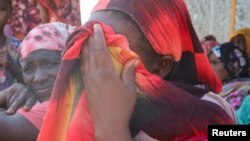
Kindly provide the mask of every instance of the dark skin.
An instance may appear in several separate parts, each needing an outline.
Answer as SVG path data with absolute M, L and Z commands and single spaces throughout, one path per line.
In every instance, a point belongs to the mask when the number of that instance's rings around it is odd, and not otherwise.
M 137 90 L 138 90 L 135 85 L 135 69 L 137 65 L 137 60 L 129 60 L 127 63 L 120 77 L 115 72 L 113 65 L 107 50 L 105 38 L 102 29 L 99 25 L 94 25 L 94 34 L 90 36 L 83 46 L 81 71 L 83 78 L 84 86 L 87 92 L 87 97 L 90 113 L 94 123 L 94 137 L 96 141 L 131 141 L 132 139 L 129 128 L 130 118 L 133 112 L 134 108 Z M 135 23 L 131 19 L 124 17 L 122 13 L 115 11 L 101 10 L 103 11 L 93 12 L 89 20 L 93 20 L 100 21 L 110 26 L 114 31 L 116 33 L 124 35 L 128 40 L 130 49 L 139 55 L 141 61 L 145 66 L 148 71 L 163 78 L 172 70 L 174 63 L 172 55 L 154 55 L 154 52 L 149 57 L 148 52 L 152 51 L 152 47 L 146 38 Z M 189 100 L 190 98 L 203 106 L 207 105 L 203 101 L 195 97 L 191 97 L 186 95 L 181 95 Z M 188 106 L 183 106 L 185 110 L 189 110 Z M 212 105 L 210 110 L 215 110 Z M 197 112 L 197 116 L 203 112 Z M 185 120 L 192 117 L 188 116 Z
M 229 75 L 227 71 L 224 66 L 224 65 L 216 55 L 212 53 L 213 54 L 210 54 L 208 58 L 209 58 L 210 63 L 213 70 L 219 79 L 223 82 L 224 82 L 229 79 Z
M 8 105 L 3 105 L 16 101 L 15 97 L 20 97 L 27 100 L 28 97 L 31 97 L 30 104 L 25 105 L 34 105 L 34 101 L 31 99 L 35 96 L 39 102 L 43 102 L 49 99 L 52 92 L 53 85 L 58 72 L 61 58 L 61 51 L 52 51 L 44 49 L 40 49 L 33 52 L 26 57 L 22 62 L 22 67 L 24 79 L 26 85 L 18 84 L 14 84 L 7 90 L 0 93 L 3 96 L 0 98 L 1 106 L 6 107 Z M 9 141 L 21 141 L 19 140 L 28 141 L 35 141 L 37 137 L 39 132 L 37 128 L 31 123 L 21 115 L 17 113 L 13 115 L 9 115 L 4 111 L 0 111 L 0 140 Z M 17 99 L 17 103 L 21 103 Z
M 130 134 L 129 125 L 130 118 L 133 112 L 136 99 L 136 95 L 137 91 L 134 80 L 135 80 L 135 69 L 138 64 L 138 60 L 130 60 L 126 63 L 122 72 L 121 76 L 118 76 L 115 71 L 106 46 L 106 42 L 101 27 L 98 25 L 94 25 L 94 34 L 90 36 L 83 46 L 82 48 L 81 61 L 81 70 L 84 87 L 87 92 L 87 99 L 91 116 L 94 124 L 94 137 L 96 141 L 129 141 L 133 139 Z M 157 55 L 148 56 L 148 47 L 152 48 L 143 34 L 135 24 L 133 21 L 122 17 L 113 11 L 100 11 L 98 12 L 92 13 L 90 20 L 98 20 L 108 25 L 117 33 L 124 35 L 128 40 L 130 49 L 139 55 L 141 61 L 149 71 L 162 77 L 166 76 L 172 68 L 173 63 L 173 59 L 171 55 Z M 185 97 L 188 99 L 194 100 L 202 106 L 203 102 L 199 102 L 198 98 L 185 95 L 180 95 Z M 189 110 L 189 106 L 183 106 L 184 110 Z M 210 110 L 214 110 L 212 105 Z M 198 112 L 196 116 L 200 116 Z
M 82 78 L 87 92 L 87 97 L 90 107 L 92 107 L 91 112 L 92 117 L 94 122 L 95 130 L 95 140 L 97 141 L 102 140 L 102 135 L 108 133 L 108 135 L 112 134 L 112 136 L 106 136 L 104 140 L 117 140 L 122 141 L 131 140 L 131 136 L 129 130 L 129 120 L 133 112 L 136 100 L 136 90 L 134 78 L 135 78 L 135 68 L 139 61 L 135 59 L 130 60 L 126 63 L 121 76 L 122 80 L 118 75 L 112 75 L 116 73 L 107 49 L 106 44 L 103 33 L 99 25 L 95 25 L 95 30 L 94 34 L 89 39 L 87 43 L 85 43 L 84 48 L 82 54 L 82 63 L 81 70 L 83 74 Z M 117 89 L 110 87 L 115 82 Z M 112 125 L 115 125 L 111 128 L 106 128 L 112 123 Z M 100 91 L 99 89 L 101 89 L 103 93 L 102 95 L 99 95 Z M 112 107 L 104 106 L 105 104 L 112 105 Z M 104 84 L 103 80 L 107 80 Z M 102 86 L 101 88 L 98 86 Z
M 29 111 L 34 104 L 36 103 L 36 97 L 30 89 L 26 86 L 20 83 L 14 83 L 8 88 L 0 92 L 0 107 L 6 111 L 6 114 L 11 115 L 15 113 L 19 108 L 24 107 L 22 108 L 26 111 Z
M 25 84 L 29 86 L 30 88 L 35 94 L 38 100 L 38 101 L 42 102 L 48 100 L 49 100 L 54 84 L 57 74 L 59 70 L 59 66 L 61 61 L 61 52 L 59 51 L 53 51 L 42 49 L 44 50 L 38 50 L 33 53 L 29 55 L 29 57 L 22 61 L 21 66 L 22 64 L 22 68 L 24 79 Z
M 133 112 L 136 98 L 135 74 L 134 72 L 139 60 L 131 60 L 126 63 L 122 73 L 121 78 L 116 74 L 107 50 L 106 43 L 101 27 L 98 25 L 94 25 L 94 33 L 83 46 L 82 61 L 81 69 L 83 78 L 84 86 L 87 92 L 87 98 L 90 108 L 91 115 L 94 121 L 95 133 L 94 131 L 96 141 L 128 141 L 132 140 L 129 129 L 129 124 L 130 118 Z M 124 35 L 128 40 L 130 44 L 130 49 L 139 55 L 141 60 L 149 71 L 163 77 L 168 74 L 171 69 L 173 63 L 173 59 L 171 55 L 161 56 L 156 56 L 152 57 L 147 55 L 147 51 L 143 51 L 143 48 L 147 47 L 150 49 L 151 46 L 143 34 L 133 22 L 125 19 L 121 20 L 120 16 L 116 13 L 112 11 L 102 11 L 98 12 L 92 13 L 90 20 L 98 20 L 112 27 L 115 32 Z M 106 128 L 110 127 L 110 123 L 112 123 L 112 128 Z M 102 85 L 102 87 L 98 86 Z
M 153 48 L 136 23 L 126 15 L 120 12 L 116 11 L 108 10 L 104 10 L 106 11 L 99 11 L 91 14 L 89 21 L 94 20 L 100 21 L 110 26 L 115 32 L 115 33 L 124 35 L 127 39 L 129 43 L 129 48 L 137 54 L 148 71 L 157 75 L 164 77 L 169 73 L 173 66 L 174 61 L 172 55 L 161 55 L 157 53 L 153 50 Z

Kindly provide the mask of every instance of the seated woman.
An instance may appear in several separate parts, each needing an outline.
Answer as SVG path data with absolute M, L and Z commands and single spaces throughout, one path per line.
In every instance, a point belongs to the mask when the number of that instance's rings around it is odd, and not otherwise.
M 17 113 L 13 115 L 9 115 L 4 111 L 0 111 L 0 140 L 9 141 L 18 141 L 22 140 L 29 141 L 35 141 L 39 132 L 47 108 L 54 84 L 55 79 L 58 73 L 59 67 L 61 60 L 61 53 L 65 45 L 65 43 L 69 35 L 75 28 L 62 23 L 50 23 L 46 24 L 40 25 L 30 31 L 23 41 L 20 47 L 20 55 L 22 71 L 25 85 L 15 83 L 11 86 L 3 91 L 0 92 L 0 106 L 3 108 L 8 108 L 9 105 L 11 105 L 18 95 L 27 95 L 25 96 L 33 95 L 37 98 L 37 102 L 31 99 L 30 99 L 26 105 L 27 106 L 36 102 L 33 108 L 28 112 L 24 111 L 23 109 L 19 109 Z M 6 111 L 11 113 L 13 109 Z
M 213 69 L 224 85 L 221 94 L 232 106 L 236 111 L 240 106 L 242 101 L 247 94 L 248 96 L 248 92 L 250 89 L 249 84 L 250 86 L 250 81 L 248 72 L 249 66 L 249 62 L 247 54 L 245 51 L 236 46 L 232 43 L 224 43 L 212 49 L 208 56 Z

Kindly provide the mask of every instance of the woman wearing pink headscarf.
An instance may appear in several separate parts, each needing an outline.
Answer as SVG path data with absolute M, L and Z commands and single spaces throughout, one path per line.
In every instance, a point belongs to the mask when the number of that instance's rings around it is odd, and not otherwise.
M 11 87 L 0 93 L 0 104 L 3 108 L 7 108 L 12 105 L 6 112 L 2 111 L 0 114 L 0 140 L 9 140 L 7 141 L 23 140 L 27 141 L 36 140 L 38 134 L 45 115 L 54 84 L 55 79 L 58 73 L 59 67 L 61 60 L 61 53 L 65 47 L 65 43 L 69 35 L 74 29 L 72 26 L 61 23 L 55 22 L 57 23 L 52 23 L 40 25 L 30 31 L 23 41 L 20 47 L 20 57 L 22 69 L 23 76 L 25 85 L 15 83 Z M 19 106 L 16 101 L 20 95 L 32 96 L 25 102 L 24 109 L 19 109 L 16 114 L 12 115 L 7 115 L 6 113 L 11 113 Z M 35 103 L 36 103 L 30 111 L 23 111 L 28 107 Z M 37 101 L 35 101 L 32 97 L 36 97 Z

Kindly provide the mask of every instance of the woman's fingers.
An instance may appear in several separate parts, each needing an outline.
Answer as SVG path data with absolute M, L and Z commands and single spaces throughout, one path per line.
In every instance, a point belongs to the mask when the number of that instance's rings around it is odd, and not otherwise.
M 11 98 L 9 103 L 8 108 L 6 112 L 8 114 L 14 114 L 17 110 L 23 106 L 26 101 L 26 100 L 28 96 L 29 95 L 26 95 L 23 91 L 19 92 L 21 91 L 17 91 L 16 93 L 21 93 L 19 94 L 14 94 Z
M 86 90 L 88 95 L 91 92 L 87 92 L 89 91 L 88 76 L 88 72 L 90 72 L 90 66 L 91 68 L 89 61 L 89 49 L 88 42 L 84 44 L 82 51 L 82 56 L 83 54 L 82 59 L 83 57 L 81 67 L 82 80 L 83 86 L 85 90 L 85 92 Z
M 6 101 L 7 105 L 6 105 L 8 109 L 7 109 L 6 113 L 9 114 L 13 114 L 24 105 L 28 106 L 25 108 L 29 109 L 35 104 L 36 100 L 36 98 L 34 94 L 26 87 L 21 84 L 13 84 L 10 88 L 9 93 L 8 93 Z
M 35 95 L 32 95 L 32 96 L 28 98 L 28 99 L 23 107 L 23 108 L 25 111 L 29 111 L 36 103 L 37 99 Z
M 83 64 L 82 72 L 84 76 L 83 81 L 85 86 L 87 86 L 89 82 L 90 83 L 89 87 L 93 87 L 94 84 L 98 85 L 105 77 L 115 74 L 115 70 L 109 53 L 106 43 L 105 37 L 101 27 L 98 23 L 94 25 L 94 30 L 93 35 L 91 35 L 85 43 L 83 47 L 84 47 L 82 54 L 84 60 L 82 60 Z
M 13 114 L 26 103 L 28 98 L 34 95 L 30 93 L 29 93 L 28 89 L 24 88 L 18 91 L 15 91 L 15 93 L 11 95 L 13 96 L 10 98 L 8 108 L 6 112 L 8 114 Z
M 138 67 L 139 61 L 138 59 L 133 59 L 131 60 L 130 60 L 125 64 L 122 72 L 121 77 L 126 86 L 128 87 L 131 92 L 136 92 L 135 76 L 135 72 L 137 65 Z
M 136 102 L 135 74 L 135 69 L 138 63 L 138 59 L 132 59 L 126 63 L 122 72 L 122 80 L 116 72 L 107 46 L 104 34 L 100 25 L 96 24 L 94 26 L 94 33 L 88 39 L 83 46 L 81 54 L 81 68 L 82 78 L 86 92 L 86 96 L 90 111 L 96 130 L 100 129 L 107 128 L 109 123 L 113 123 L 116 127 L 111 129 L 119 129 L 125 125 L 127 127 Z
M 109 51 L 107 47 L 105 37 L 102 28 L 99 24 L 95 24 L 94 27 L 93 41 L 90 47 L 92 47 L 92 49 L 90 49 L 90 54 L 95 56 L 96 64 L 97 62 L 97 67 L 103 69 L 101 68 L 105 68 L 109 69 L 114 67 L 112 63 L 111 57 L 110 56 Z

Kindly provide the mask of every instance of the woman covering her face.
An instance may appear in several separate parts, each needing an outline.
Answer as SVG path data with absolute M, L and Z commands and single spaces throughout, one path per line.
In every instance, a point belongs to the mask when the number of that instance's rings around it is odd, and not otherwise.
M 59 73 L 55 84 L 48 111 L 38 138 L 39 141 L 78 140 L 92 141 L 96 140 L 119 141 L 127 141 L 135 138 L 139 140 L 144 135 L 153 140 L 189 140 L 207 139 L 207 125 L 211 123 L 216 124 L 234 124 L 233 112 L 226 112 L 231 110 L 225 100 L 213 93 L 221 91 L 221 83 L 212 71 L 206 56 L 203 51 L 192 25 L 187 9 L 183 0 L 134 0 L 99 0 L 90 17 L 89 22 L 77 29 L 69 38 L 66 51 L 63 57 Z

